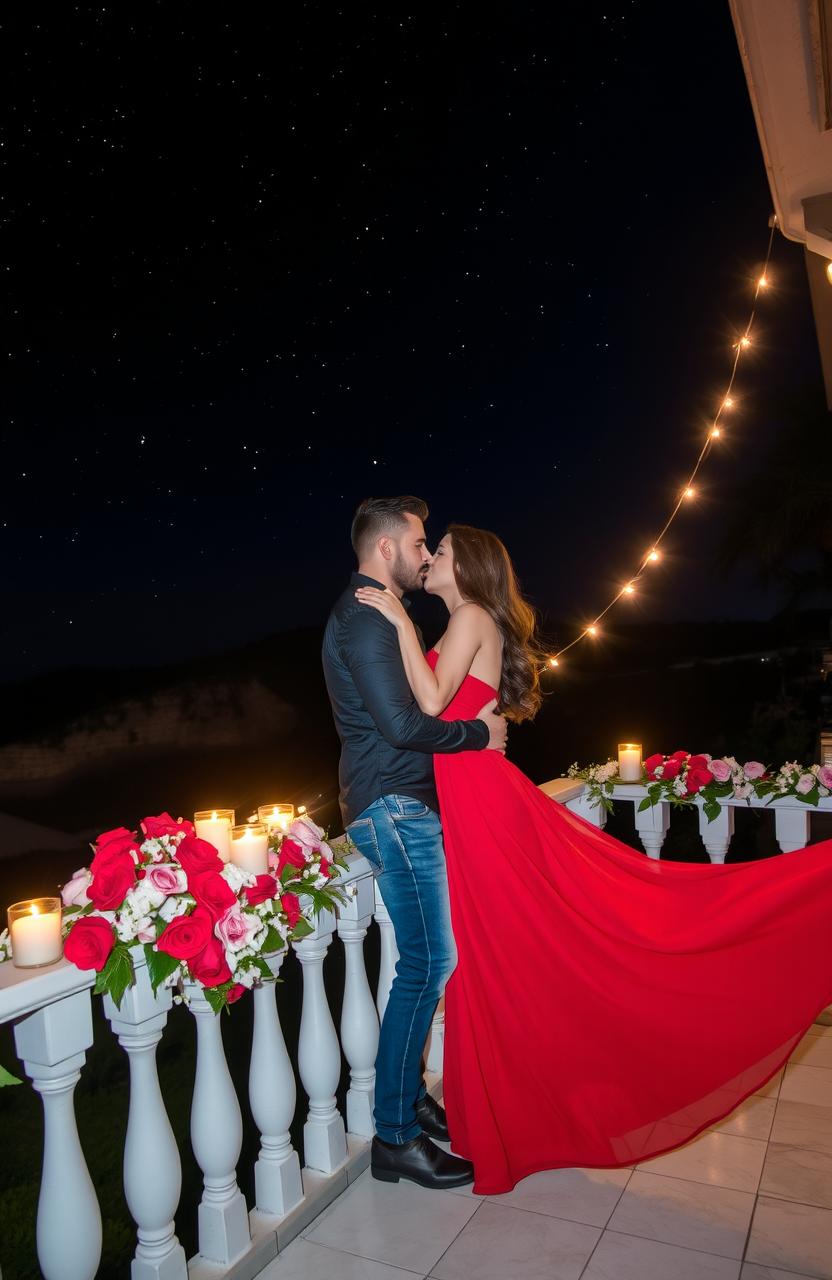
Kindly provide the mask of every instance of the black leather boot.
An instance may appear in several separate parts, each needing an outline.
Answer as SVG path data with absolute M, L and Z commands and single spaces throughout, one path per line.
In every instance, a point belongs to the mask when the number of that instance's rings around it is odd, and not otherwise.
M 377 1137 L 373 1138 L 371 1150 L 371 1174 L 374 1179 L 389 1182 L 397 1182 L 401 1179 L 410 1180 L 426 1188 L 441 1189 L 463 1186 L 473 1182 L 474 1172 L 470 1162 L 444 1152 L 423 1133 L 414 1139 L 401 1145 L 387 1144 Z
M 421 1126 L 423 1132 L 433 1139 L 444 1141 L 450 1140 L 445 1111 L 440 1105 L 430 1094 L 427 1094 L 417 1102 L 415 1110 L 417 1123 Z

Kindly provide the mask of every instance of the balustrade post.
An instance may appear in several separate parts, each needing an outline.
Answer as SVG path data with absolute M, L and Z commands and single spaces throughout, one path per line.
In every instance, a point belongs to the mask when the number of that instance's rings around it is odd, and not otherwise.
M 318 917 L 314 933 L 293 945 L 302 967 L 303 979 L 303 994 L 298 1061 L 300 1076 L 309 1100 L 308 1116 L 304 1129 L 304 1145 L 305 1165 L 326 1173 L 332 1173 L 346 1158 L 347 1153 L 344 1123 L 337 1109 L 335 1095 L 340 1075 L 341 1055 L 337 1036 L 326 996 L 323 978 L 323 964 L 335 926 L 335 916 L 330 910 L 323 910 Z
M 375 918 L 380 930 L 380 963 L 376 1003 L 380 1025 L 382 1023 L 396 969 L 396 964 L 399 957 L 393 924 L 385 906 L 377 879 L 374 883 L 375 903 Z
M 296 1100 L 296 1083 L 278 1016 L 275 982 L 265 982 L 253 988 L 254 1014 L 252 1049 L 249 1078 L 249 1095 L 252 1114 L 261 1136 L 260 1152 L 255 1165 L 256 1209 L 265 1215 L 283 1216 L 299 1203 L 304 1195 L 298 1156 L 291 1144 L 289 1129 L 294 1116 Z M 266 958 L 273 975 L 277 976 L 286 953 L 280 952 Z
M 175 1234 L 174 1217 L 181 1193 L 181 1168 L 178 1148 L 162 1098 L 156 1064 L 156 1047 L 161 1039 L 172 1002 L 172 993 L 162 987 L 154 997 L 146 966 L 136 966 L 134 985 L 125 990 L 120 1010 L 106 994 L 103 1008 L 115 1034 L 128 1055 L 130 1078 L 129 1112 L 123 1164 L 125 1198 L 137 1228 L 138 1243 L 131 1269 L 131 1280 L 187 1280 L 187 1266 L 184 1251 Z
M 775 807 L 775 832 L 777 841 L 782 852 L 787 853 L 796 851 L 805 847 L 808 843 L 810 835 L 810 812 L 802 804 L 800 808 Z
M 669 827 L 670 817 L 670 806 L 668 802 L 660 802 L 639 812 L 637 800 L 635 804 L 635 825 L 642 844 L 648 857 L 655 860 L 660 858 L 661 850 Z
M 735 818 L 734 808 L 730 806 L 720 806 L 720 812 L 711 822 L 705 814 L 702 801 L 697 798 L 699 832 L 712 864 L 723 864 L 734 832 Z
M 46 1006 L 26 1016 L 15 1026 L 15 1046 L 36 1091 L 41 1094 L 44 1112 L 44 1152 L 37 1220 L 37 1254 L 44 1280 L 92 1280 L 97 1274 L 101 1255 L 102 1227 L 99 1207 L 79 1139 L 74 1110 L 74 1090 L 93 1038 L 89 990 L 83 990 Z
M 197 1029 L 197 1062 L 191 1113 L 191 1141 L 194 1155 L 203 1174 L 204 1190 L 198 1211 L 199 1250 L 202 1257 L 209 1261 L 227 1265 L 247 1249 L 250 1243 L 248 1216 L 245 1200 L 237 1185 L 236 1168 L 242 1145 L 242 1120 L 238 1101 L 228 1068 L 222 1041 L 220 1015 L 214 1014 L 199 984 L 187 983 L 187 990 Z
M 339 907 L 337 927 L 345 948 L 345 987 L 341 1021 L 341 1044 L 350 1068 L 351 1081 L 346 1103 L 348 1132 L 371 1138 L 375 1131 L 373 1118 L 376 1053 L 378 1048 L 379 1021 L 366 974 L 363 944 L 372 916 L 374 901 L 374 878 L 369 874 L 354 881 L 347 887 L 348 902 Z
M 606 825 L 608 814 L 603 805 L 599 803 L 592 803 L 589 796 L 585 793 L 565 802 L 566 807 L 598 828 L 603 829 Z

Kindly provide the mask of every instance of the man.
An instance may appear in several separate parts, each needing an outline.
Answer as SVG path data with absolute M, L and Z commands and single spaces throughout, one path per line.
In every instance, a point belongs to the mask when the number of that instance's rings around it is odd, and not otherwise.
M 443 1109 L 426 1093 L 422 1070 L 422 1051 L 439 996 L 457 961 L 451 928 L 444 852 L 432 766 L 433 753 L 505 748 L 506 722 L 489 703 L 476 720 L 447 722 L 425 715 L 414 699 L 405 674 L 395 628 L 376 610 L 358 603 L 353 592 L 361 585 L 390 590 L 408 604 L 404 592 L 419 588 L 431 559 L 424 534 L 427 504 L 415 497 L 368 499 L 357 508 L 352 527 L 352 541 L 359 567 L 333 609 L 324 634 L 323 655 L 325 678 L 342 747 L 339 771 L 341 809 L 347 835 L 373 866 L 393 925 L 400 957 L 381 1028 L 376 1066 L 375 1125 L 371 1156 L 372 1176 L 393 1183 L 403 1177 L 428 1187 L 443 1188 L 464 1185 L 474 1180 L 472 1164 L 440 1149 L 429 1138 L 449 1138 Z

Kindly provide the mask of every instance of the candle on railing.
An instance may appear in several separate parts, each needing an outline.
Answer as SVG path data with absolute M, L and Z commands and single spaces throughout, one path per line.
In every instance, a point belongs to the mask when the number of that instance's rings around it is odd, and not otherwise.
M 47 897 L 15 903 L 8 908 L 8 922 L 14 966 L 21 968 L 33 968 L 52 964 L 62 957 L 62 905 L 59 897 Z
M 270 835 L 275 830 L 284 834 L 295 817 L 294 805 L 286 803 L 272 803 L 258 806 L 258 819 L 266 828 Z
M 239 826 L 234 826 L 231 830 L 231 850 L 230 861 L 242 869 L 255 874 L 265 874 L 268 870 L 268 834 L 265 826 L 261 823 L 251 823 Z
M 227 863 L 231 855 L 231 831 L 235 824 L 235 811 L 230 809 L 217 809 L 209 811 L 199 811 L 194 814 L 194 823 L 196 835 L 212 844 L 217 850 L 222 861 Z
M 641 780 L 642 768 L 642 744 L 630 743 L 618 743 L 619 778 L 623 781 L 636 782 Z

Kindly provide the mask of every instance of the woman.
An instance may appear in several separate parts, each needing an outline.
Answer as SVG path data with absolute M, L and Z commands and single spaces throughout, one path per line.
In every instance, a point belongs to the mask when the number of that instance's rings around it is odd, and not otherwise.
M 714 866 L 649 860 L 550 800 L 500 753 L 483 751 L 435 757 L 435 770 L 445 842 L 458 965 L 447 986 L 444 1099 L 454 1150 L 474 1162 L 476 1193 L 503 1193 L 530 1173 L 551 1167 L 626 1167 L 679 1146 L 729 1113 L 780 1068 L 820 1010 L 832 1001 L 832 841 L 760 862 Z M 497 693 L 503 714 L 516 722 L 532 717 L 540 705 L 540 657 L 534 642 L 534 612 L 521 597 L 506 549 L 492 533 L 456 525 L 441 541 L 427 575 L 425 589 L 442 597 L 451 615 L 447 630 L 425 661 L 415 628 L 392 593 L 363 587 L 355 594 L 395 624 L 408 677 L 422 710 L 446 719 L 469 718 Z

